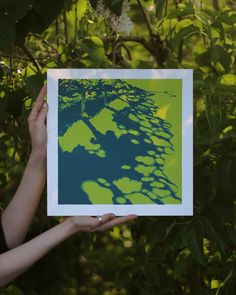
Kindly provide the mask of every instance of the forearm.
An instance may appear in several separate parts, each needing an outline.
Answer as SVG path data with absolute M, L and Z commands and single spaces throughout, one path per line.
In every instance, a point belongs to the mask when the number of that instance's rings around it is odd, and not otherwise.
M 46 172 L 46 156 L 41 154 L 32 153 L 27 164 L 26 168 L 19 186 L 13 198 L 7 207 L 2 214 L 2 222 L 8 247 L 11 248 L 18 246 L 24 239 L 29 227 L 32 220 L 34 216 L 39 203 L 42 192 L 45 184 Z
M 13 280 L 24 272 L 36 262 L 53 248 L 73 234 L 77 231 L 70 219 L 68 219 L 51 229 L 38 236 L 30 241 L 5 253 L 0 255 L 0 287 L 4 286 Z

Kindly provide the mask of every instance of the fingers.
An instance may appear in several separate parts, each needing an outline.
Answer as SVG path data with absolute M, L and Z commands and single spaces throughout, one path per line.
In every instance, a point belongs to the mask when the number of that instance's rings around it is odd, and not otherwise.
M 44 85 L 41 89 L 39 94 L 35 102 L 34 107 L 33 107 L 28 119 L 30 121 L 35 121 L 37 118 L 39 113 L 42 108 L 45 95 L 46 95 L 46 85 Z
M 43 106 L 40 111 L 36 120 L 38 125 L 40 126 L 45 124 L 46 122 L 47 113 L 48 109 L 48 106 L 46 102 L 45 103 L 44 101 Z
M 132 214 L 130 215 L 129 215 L 121 217 L 115 217 L 113 214 L 113 218 L 107 219 L 107 221 L 102 224 L 95 229 L 93 230 L 100 231 L 106 230 L 115 226 L 116 226 L 129 222 L 129 221 L 137 219 L 137 215 Z
M 108 214 L 105 214 L 102 216 L 98 218 L 98 217 L 96 218 L 97 222 L 97 226 L 101 225 L 102 224 L 106 223 L 111 220 L 117 217 L 113 214 L 111 213 Z

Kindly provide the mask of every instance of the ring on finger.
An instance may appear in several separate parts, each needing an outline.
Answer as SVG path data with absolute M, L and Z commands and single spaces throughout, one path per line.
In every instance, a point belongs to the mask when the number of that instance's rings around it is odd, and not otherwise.
M 103 222 L 102 217 L 100 216 L 95 217 L 98 219 L 99 223 L 100 226 Z

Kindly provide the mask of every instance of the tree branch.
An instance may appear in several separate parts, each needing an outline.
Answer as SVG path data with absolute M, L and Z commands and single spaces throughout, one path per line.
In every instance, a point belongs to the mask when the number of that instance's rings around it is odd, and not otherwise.
M 135 42 L 140 44 L 144 46 L 143 47 L 153 54 L 155 51 L 151 44 L 144 38 L 143 37 L 135 36 L 119 36 L 118 40 L 116 36 L 113 37 L 105 37 L 102 39 L 104 43 L 110 43 L 115 41 L 118 42 Z
M 162 42 L 158 36 L 153 35 L 153 40 L 147 41 L 145 38 L 137 36 L 119 36 L 118 40 L 117 37 L 105 37 L 102 39 L 104 43 L 117 42 L 135 42 L 140 44 L 155 57 L 157 64 L 162 66 L 166 58 Z

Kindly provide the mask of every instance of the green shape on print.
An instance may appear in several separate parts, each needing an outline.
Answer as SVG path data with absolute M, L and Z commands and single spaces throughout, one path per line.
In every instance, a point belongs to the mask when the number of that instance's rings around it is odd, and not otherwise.
M 132 193 L 134 194 L 129 194 L 127 197 L 133 205 L 134 204 L 155 204 L 155 202 L 150 199 L 150 198 L 145 195 L 141 193 Z
M 113 181 L 114 185 L 123 193 L 129 193 L 133 192 L 140 191 L 142 187 L 142 182 L 141 182 L 134 180 L 127 178 L 129 177 L 124 177 L 117 180 Z
M 129 119 L 135 122 L 139 122 L 140 120 L 133 114 L 129 114 L 128 117 Z
M 180 204 L 183 202 L 180 200 L 176 199 L 172 197 L 165 197 L 167 198 L 163 198 L 162 201 L 166 204 Z
M 141 174 L 145 175 L 143 176 L 148 176 L 154 171 L 155 167 L 153 166 L 137 165 L 135 168 L 135 170 Z
M 152 182 L 151 185 L 152 187 L 163 188 L 165 187 L 165 184 L 163 182 L 159 182 L 155 181 L 156 182 Z
M 145 142 L 150 144 L 152 141 L 146 138 L 144 140 Z
M 159 146 L 166 146 L 167 145 L 166 140 L 159 138 L 155 136 L 150 136 L 151 139 L 154 145 Z
M 105 179 L 101 178 L 98 178 L 97 181 L 103 185 L 108 187 L 111 186 L 109 182 L 108 183 Z
M 140 127 L 140 131 L 141 130 L 148 133 L 149 129 L 150 128 L 144 127 Z
M 125 204 L 126 203 L 126 199 L 124 197 L 120 196 L 116 198 L 116 202 L 120 204 Z
M 81 186 L 82 190 L 87 194 L 88 198 L 92 204 L 113 204 L 113 199 L 112 201 L 113 196 L 113 192 L 110 189 L 100 186 L 100 184 L 94 181 L 86 181 L 81 184 Z
M 127 107 L 129 107 L 129 103 L 123 101 L 119 99 L 115 99 L 115 100 L 109 103 L 109 106 L 114 109 L 118 111 L 119 111 Z
M 130 141 L 134 144 L 139 144 L 139 141 L 135 139 L 133 139 Z
M 166 139 L 170 139 L 171 138 L 171 134 L 163 132 L 162 130 L 161 132 L 157 132 L 157 135 Z
M 144 182 L 150 182 L 154 180 L 154 178 L 152 177 L 143 177 L 140 179 Z
M 147 194 L 151 199 L 156 200 L 160 200 L 160 197 L 159 199 L 158 194 L 157 196 L 154 192 L 150 191 L 148 192 L 147 193 Z
M 128 133 L 127 130 L 123 129 L 121 131 L 122 136 L 123 135 L 124 135 Z
M 148 153 L 146 154 L 148 154 L 152 156 L 156 155 L 155 154 L 155 152 L 151 150 L 146 152 Z
M 121 168 L 125 170 L 129 170 L 133 168 L 129 165 L 122 165 Z
M 87 150 L 97 150 L 100 148 L 100 144 L 95 144 L 91 142 L 92 140 L 96 139 L 96 138 L 93 133 L 87 125 L 82 121 L 77 121 L 77 122 L 71 125 L 67 130 L 63 136 L 59 136 L 59 144 L 63 152 L 71 152 L 79 145 L 83 147 Z M 79 134 L 83 134 L 83 136 L 79 136 Z
M 164 159 L 163 159 L 159 157 L 160 158 L 156 158 L 155 162 L 156 160 L 156 164 L 157 162 L 159 165 L 163 165 L 165 163 Z
M 129 131 L 128 129 L 128 133 L 133 135 L 138 136 L 140 133 L 138 131 L 130 129 Z
M 105 184 L 106 182 L 106 180 L 102 178 L 98 178 L 97 181 L 102 184 Z
M 105 158 L 106 156 L 106 152 L 104 150 L 100 149 L 101 150 L 97 151 L 96 155 L 101 158 Z
M 155 175 L 159 177 L 162 177 L 163 176 L 163 172 L 160 170 L 155 170 L 154 172 L 154 176 Z
M 93 126 L 96 126 L 97 131 L 103 134 L 104 135 L 109 131 L 115 132 L 114 133 L 117 138 L 118 138 L 122 135 L 121 131 L 118 127 L 117 123 L 114 121 L 113 120 L 113 116 L 114 112 L 108 109 L 103 108 L 97 115 L 90 119 L 91 124 L 93 124 Z
M 169 191 L 163 190 L 156 187 L 154 188 L 152 189 L 154 190 L 152 190 L 154 194 L 155 194 L 161 198 L 169 196 Z
M 168 155 L 172 155 L 173 154 L 173 150 L 171 148 L 167 147 L 165 149 L 165 153 Z
M 152 157 L 146 156 L 138 156 L 134 158 L 136 159 L 135 160 L 139 162 L 141 162 L 147 165 L 153 165 L 154 163 L 154 159 Z

